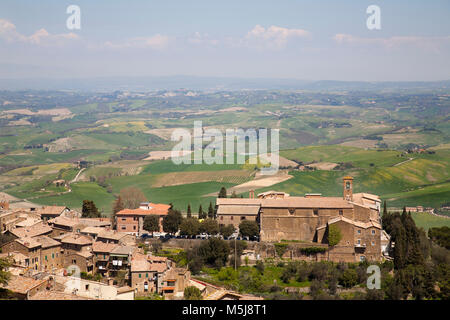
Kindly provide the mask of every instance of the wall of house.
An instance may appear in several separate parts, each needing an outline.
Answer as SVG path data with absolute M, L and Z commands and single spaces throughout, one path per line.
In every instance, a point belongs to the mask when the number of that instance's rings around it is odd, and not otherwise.
M 12 242 L 7 243 L 2 246 L 2 251 L 3 253 L 7 253 L 14 252 L 14 251 L 19 252 L 25 255 L 29 258 L 29 266 L 32 267 L 37 270 L 40 266 L 40 256 L 41 248 L 39 247 L 31 249 L 30 249 L 15 241 L 10 241 Z M 37 265 L 37 269 L 36 268 Z
M 53 247 L 45 248 L 41 249 L 40 260 L 41 262 L 40 269 L 44 271 L 46 270 L 50 270 L 50 271 L 54 268 L 63 268 L 63 255 L 61 252 L 61 247 L 59 246 L 55 246 Z
M 239 225 L 243 220 L 256 221 L 257 219 L 257 215 L 241 215 L 237 214 L 235 215 L 227 214 L 217 215 L 217 220 L 220 226 L 221 225 L 233 225 L 237 230 L 239 226 Z

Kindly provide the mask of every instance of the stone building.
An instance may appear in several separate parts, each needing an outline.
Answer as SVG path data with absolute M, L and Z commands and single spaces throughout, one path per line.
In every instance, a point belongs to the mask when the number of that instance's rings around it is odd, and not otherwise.
M 162 227 L 162 223 L 163 217 L 167 215 L 170 209 L 170 205 L 162 204 L 146 203 L 142 203 L 140 207 L 136 209 L 124 209 L 116 213 L 116 225 L 118 231 L 127 233 L 135 235 L 139 235 L 144 232 L 143 228 L 144 222 L 145 217 L 149 215 L 155 215 L 159 217 L 160 227 L 160 232 L 163 231 Z
M 260 241 L 277 242 L 282 240 L 318 243 L 326 243 L 328 226 L 334 224 L 340 229 L 343 236 L 341 242 L 330 250 L 330 260 L 340 261 L 380 260 L 382 256 L 381 243 L 381 227 L 380 206 L 381 202 L 378 196 L 366 193 L 353 193 L 353 177 L 343 177 L 343 197 L 325 197 L 320 194 L 307 194 L 303 197 L 291 196 L 287 194 L 273 191 L 261 194 L 256 198 L 245 199 L 233 198 L 218 198 L 216 203 L 217 207 L 217 217 L 220 224 L 231 224 L 238 226 L 242 220 L 249 219 L 258 221 L 260 229 Z

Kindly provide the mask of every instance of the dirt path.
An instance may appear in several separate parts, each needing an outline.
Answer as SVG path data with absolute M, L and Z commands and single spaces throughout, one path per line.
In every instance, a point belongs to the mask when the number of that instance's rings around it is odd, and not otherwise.
M 394 167 L 408 162 L 414 160 L 414 158 L 409 158 L 409 159 L 402 162 L 398 163 L 392 166 Z

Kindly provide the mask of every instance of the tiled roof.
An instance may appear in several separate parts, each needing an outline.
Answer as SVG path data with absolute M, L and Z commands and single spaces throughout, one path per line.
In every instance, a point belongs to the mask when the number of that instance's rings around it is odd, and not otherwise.
M 78 219 L 74 218 L 69 218 L 61 216 L 48 220 L 48 223 L 53 224 L 71 227 L 73 227 L 79 224 L 80 223 Z
M 97 236 L 100 238 L 117 240 L 117 241 L 124 237 L 125 236 L 127 236 L 127 234 L 122 232 L 120 232 L 113 230 L 106 230 L 104 229 L 100 232 L 99 232 Z
M 118 245 L 118 246 L 114 248 L 111 252 L 111 254 L 124 255 L 134 254 L 133 253 L 138 249 L 134 246 L 126 246 Z
M 93 243 L 92 250 L 93 252 L 106 253 L 110 253 L 115 248 L 119 245 L 118 244 L 110 243 L 106 243 L 97 241 Z
M 57 246 L 61 245 L 59 244 L 61 243 L 47 236 L 38 236 L 33 238 L 41 244 L 42 248 L 47 248 Z
M 218 209 L 217 214 L 231 214 L 229 215 L 236 214 L 252 215 L 256 215 L 259 213 L 260 207 L 261 206 L 241 205 L 220 205 Z
M 167 215 L 170 208 L 170 205 L 162 204 L 156 204 L 150 203 L 150 205 L 151 209 L 139 209 L 141 208 L 135 209 L 124 209 L 116 213 L 116 215 L 138 215 L 142 216 L 151 215 Z
M 95 227 L 89 226 L 84 228 L 79 232 L 87 234 L 93 234 L 97 235 L 101 232 L 105 230 L 103 227 Z
M 62 206 L 45 206 L 39 209 L 38 208 L 38 212 L 42 215 L 42 214 L 47 215 L 59 215 L 68 207 Z
M 343 208 L 353 208 L 352 204 L 342 198 L 338 197 L 319 197 L 315 198 L 295 197 L 289 197 L 282 199 L 262 199 L 263 201 L 261 207 L 287 208 Z
M 11 291 L 22 294 L 26 294 L 32 289 L 38 286 L 47 281 L 48 280 L 34 280 L 36 279 L 20 276 L 14 276 L 10 278 L 7 285 L 2 287 Z
M 29 227 L 19 228 L 14 228 L 10 230 L 11 233 L 17 237 L 21 238 L 22 237 L 34 237 L 40 235 L 46 234 L 51 232 L 52 228 L 46 224 L 42 222 Z
M 71 234 L 66 234 L 61 240 L 62 243 L 76 244 L 81 245 L 88 245 L 93 243 L 93 239 L 90 237 L 86 235 L 84 235 L 73 233 L 69 233 Z
M 33 248 L 35 248 L 41 246 L 41 243 L 34 239 L 35 238 L 27 237 L 23 237 L 21 238 L 15 239 L 15 241 L 26 247 L 30 249 Z
M 365 222 L 357 221 L 346 218 L 342 216 L 339 216 L 328 220 L 328 224 L 332 224 L 341 221 L 348 223 L 361 228 L 366 229 L 372 227 L 379 228 L 377 229 L 382 229 L 382 226 L 377 222 L 373 221 Z M 325 225 L 320 226 L 316 229 L 322 229 L 326 227 L 326 223 Z

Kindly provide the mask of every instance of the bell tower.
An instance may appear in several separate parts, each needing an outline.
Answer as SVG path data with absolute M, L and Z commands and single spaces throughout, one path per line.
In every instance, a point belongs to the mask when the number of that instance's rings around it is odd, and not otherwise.
M 353 177 L 349 176 L 347 176 L 343 178 L 343 196 L 344 200 L 353 201 Z

